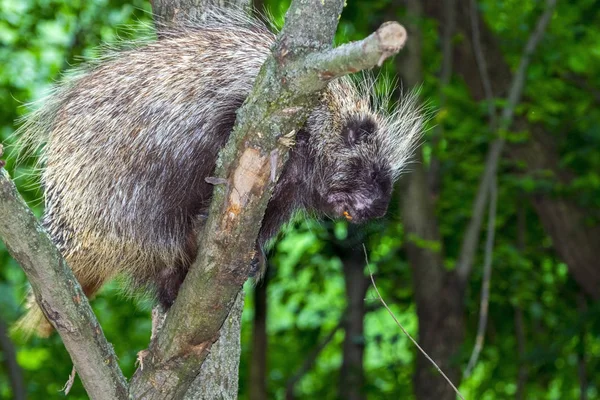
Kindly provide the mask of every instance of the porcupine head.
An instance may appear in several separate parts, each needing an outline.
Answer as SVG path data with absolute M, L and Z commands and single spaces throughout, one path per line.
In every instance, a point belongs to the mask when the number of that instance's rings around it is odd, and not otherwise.
M 204 180 L 212 174 L 219 150 L 225 143 L 235 120 L 235 112 L 249 92 L 274 40 L 274 35 L 258 22 L 227 12 L 189 31 L 168 35 L 163 39 L 103 60 L 58 90 L 52 98 L 24 124 L 29 140 L 46 140 L 44 178 L 46 208 L 44 224 L 88 296 L 92 296 L 107 280 L 118 274 L 128 275 L 141 285 L 154 288 L 162 305 L 168 308 L 173 301 L 197 251 L 195 234 L 198 221 L 207 213 L 213 187 Z M 392 108 L 389 104 L 390 96 L 372 96 L 374 81 L 369 79 L 358 85 L 350 77 L 331 81 L 319 97 L 319 101 L 300 131 L 267 208 L 258 239 L 259 249 L 299 208 L 323 217 L 345 218 L 355 224 L 384 215 L 390 200 L 393 183 L 407 163 L 421 131 L 422 120 L 414 93 L 406 95 Z M 31 300 L 31 312 L 21 320 L 21 328 L 45 334 L 49 325 Z M 232 64 L 237 74 L 224 73 L 215 80 L 214 71 L 232 71 Z M 237 37 L 245 47 L 243 52 L 238 51 Z

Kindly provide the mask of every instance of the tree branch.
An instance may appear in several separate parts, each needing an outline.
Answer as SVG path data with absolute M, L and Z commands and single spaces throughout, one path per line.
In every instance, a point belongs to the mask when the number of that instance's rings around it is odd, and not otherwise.
M 3 168 L 0 172 L 0 236 L 11 255 L 23 269 L 31 285 L 37 301 L 48 319 L 59 333 L 89 396 L 94 399 L 127 399 L 127 383 L 120 369 L 112 346 L 108 343 L 81 287 L 57 249 L 16 190 L 6 171 Z
M 476 342 L 467 366 L 464 372 L 464 377 L 469 377 L 477 362 L 480 353 L 483 348 L 489 311 L 489 297 L 492 267 L 493 257 L 493 252 L 495 233 L 495 227 L 497 208 L 497 200 L 498 190 L 496 177 L 494 175 L 490 188 L 490 198 L 488 216 L 488 220 L 487 235 L 485 249 L 485 257 L 481 293 L 479 319 L 476 337 Z
M 228 142 L 220 155 L 214 175 L 225 179 L 229 183 L 215 186 L 208 219 L 200 239 L 198 255 L 187 276 L 161 330 L 151 343 L 144 369 L 138 369 L 131 385 L 131 392 L 138 398 L 149 399 L 180 398 L 197 375 L 235 299 L 248 275 L 256 238 L 267 204 L 276 181 L 271 178 L 273 169 L 279 177 L 289 149 L 279 139 L 298 130 L 315 104 L 317 92 L 326 87 L 328 81 L 336 77 L 375 65 L 401 49 L 406 36 L 389 37 L 388 32 L 399 33 L 404 31 L 393 24 L 384 24 L 377 34 L 357 43 L 330 50 L 338 19 L 344 1 L 294 0 L 286 16 L 286 24 L 278 37 L 271 56 L 267 59 L 260 72 L 251 93 L 237 115 L 236 125 Z M 308 68 L 308 59 L 320 61 L 317 67 Z M 325 76 L 319 73 L 332 71 Z M 320 54 L 307 56 L 321 50 Z
M 456 0 L 443 0 L 445 22 L 442 35 L 442 65 L 440 73 L 439 92 L 439 113 L 445 111 L 447 100 L 446 89 L 450 82 L 452 76 L 453 56 L 453 43 L 452 43 L 456 25 Z M 434 198 L 439 195 L 441 182 L 441 163 L 439 157 L 432 157 L 428 174 L 428 180 L 430 191 Z M 438 148 L 440 140 L 444 137 L 445 123 L 442 119 L 435 127 L 432 133 L 431 142 L 431 146 L 435 152 Z
M 241 320 L 244 303 L 244 292 L 240 291 L 228 316 L 219 333 L 219 339 L 212 345 L 210 353 L 205 361 L 199 374 L 185 394 L 184 400 L 236 400 L 238 395 L 239 369 L 239 362 L 241 354 L 240 334 L 241 330 Z
M 464 284 L 470 275 L 475 253 L 479 240 L 479 235 L 487 201 L 487 196 L 490 185 L 496 174 L 500 158 L 505 142 L 504 137 L 499 137 L 492 142 L 488 152 L 485 169 L 479 185 L 470 220 L 462 243 L 457 266 L 457 272 L 460 279 Z M 545 9 L 538 21 L 535 29 L 530 36 L 525 47 L 518 69 L 512 81 L 506 105 L 502 113 L 498 128 L 502 132 L 508 130 L 512 124 L 516 107 L 521 98 L 526 78 L 526 73 L 532 56 L 542 38 L 556 6 L 556 0 L 547 0 Z

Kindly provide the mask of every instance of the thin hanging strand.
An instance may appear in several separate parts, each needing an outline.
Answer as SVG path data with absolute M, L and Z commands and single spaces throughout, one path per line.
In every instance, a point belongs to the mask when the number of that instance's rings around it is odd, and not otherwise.
M 382 297 L 376 285 L 372 271 L 369 262 L 366 248 L 363 242 L 363 248 L 366 262 L 372 284 L 376 293 L 379 298 L 379 300 L 402 331 L 436 369 L 440 373 L 453 389 L 461 400 L 465 400 L 457 388 L 430 356 L 425 352 L 417 342 L 406 330 L 398 320 L 395 316 Z

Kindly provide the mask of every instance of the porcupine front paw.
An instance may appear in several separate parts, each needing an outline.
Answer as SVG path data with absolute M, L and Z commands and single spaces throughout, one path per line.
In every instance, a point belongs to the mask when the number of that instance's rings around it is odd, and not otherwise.
M 266 258 L 264 253 L 258 244 L 256 246 L 254 251 L 254 255 L 250 263 L 250 268 L 249 277 L 254 278 L 258 281 L 263 277 L 266 266 Z

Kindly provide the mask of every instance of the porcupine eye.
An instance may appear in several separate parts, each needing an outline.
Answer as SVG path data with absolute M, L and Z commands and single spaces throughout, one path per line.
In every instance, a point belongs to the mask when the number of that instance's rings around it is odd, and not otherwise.
M 343 135 L 348 145 L 354 145 L 358 144 L 362 142 L 370 135 L 374 132 L 376 127 L 374 121 L 369 118 L 361 118 L 359 119 L 353 119 L 348 121 L 345 126 L 343 133 Z

